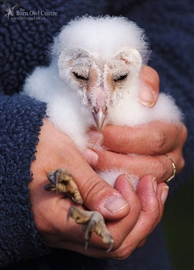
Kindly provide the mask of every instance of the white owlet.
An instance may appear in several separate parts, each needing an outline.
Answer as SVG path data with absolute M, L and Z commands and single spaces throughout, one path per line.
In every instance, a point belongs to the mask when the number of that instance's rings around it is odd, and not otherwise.
M 155 106 L 151 108 L 144 106 L 138 102 L 138 93 L 141 82 L 139 76 L 142 66 L 147 64 L 149 57 L 148 45 L 145 39 L 145 32 L 134 23 L 122 17 L 97 17 L 97 18 L 86 16 L 87 17 L 77 18 L 64 27 L 55 39 L 51 49 L 51 62 L 49 67 L 37 67 L 31 75 L 26 80 L 23 91 L 26 94 L 39 100 L 47 103 L 47 114 L 50 120 L 72 139 L 80 150 L 81 152 L 88 147 L 87 131 L 92 126 L 96 126 L 99 131 L 106 125 L 110 124 L 124 126 L 132 126 L 144 124 L 152 121 L 159 120 L 177 124 L 181 119 L 182 115 L 171 97 L 161 93 Z M 56 189 L 56 183 L 59 190 L 59 183 L 64 176 L 64 172 L 59 170 L 58 173 L 51 173 L 48 177 L 52 184 L 49 190 Z M 122 172 L 107 172 L 100 175 L 113 186 L 117 175 Z M 82 203 L 78 197 L 77 202 Z M 69 193 L 66 189 L 62 191 Z M 133 181 L 136 182 L 136 176 Z M 59 177 L 55 179 L 59 173 Z M 108 243 L 112 243 L 110 239 Z

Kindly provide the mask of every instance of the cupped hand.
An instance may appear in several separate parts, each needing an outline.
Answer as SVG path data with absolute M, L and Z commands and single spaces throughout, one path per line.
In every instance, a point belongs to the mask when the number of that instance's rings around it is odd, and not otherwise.
M 140 181 L 136 193 L 130 183 L 130 180 L 124 175 L 119 176 L 113 189 L 95 173 L 83 158 L 70 139 L 47 120 L 45 120 L 41 130 L 37 147 L 36 158 L 32 163 L 31 168 L 33 175 L 33 179 L 29 186 L 33 214 L 36 227 L 42 237 L 50 247 L 59 248 L 63 248 L 79 252 L 89 256 L 101 258 L 113 258 L 111 257 L 123 258 L 129 255 L 147 236 L 161 219 L 164 203 L 166 199 L 167 193 L 163 194 L 165 183 L 157 185 L 152 176 L 145 176 Z M 91 210 L 98 210 L 106 218 L 108 227 L 115 241 L 114 249 L 110 253 L 106 253 L 107 247 L 98 236 L 94 235 L 92 237 L 87 251 L 85 251 L 84 234 L 81 230 L 80 226 L 76 224 L 74 220 L 66 220 L 68 210 L 74 203 L 68 198 L 64 198 L 63 195 L 45 191 L 43 186 L 48 183 L 47 177 L 47 173 L 53 170 L 64 167 L 73 175 L 84 199 L 84 205 Z
M 119 220 L 106 222 L 107 226 L 113 237 L 115 242 L 113 250 L 108 253 L 105 252 L 105 247 L 97 236 L 93 235 L 86 252 L 83 247 L 83 242 L 78 242 L 66 241 L 64 243 L 64 248 L 76 251 L 85 255 L 98 258 L 112 258 L 120 260 L 128 257 L 134 250 L 145 242 L 145 240 L 161 220 L 163 214 L 164 206 L 168 193 L 168 186 L 164 183 L 157 184 L 156 180 L 151 176 L 146 176 L 141 178 L 137 187 L 137 194 L 134 190 L 129 179 L 124 175 L 120 175 L 117 179 L 115 186 L 131 205 L 131 209 L 128 215 L 124 218 Z
M 129 213 L 130 209 L 129 202 L 124 198 L 120 192 L 110 186 L 96 174 L 77 149 L 73 142 L 63 133 L 56 128 L 52 123 L 45 119 L 39 137 L 39 142 L 36 148 L 37 152 L 35 153 L 36 159 L 32 162 L 31 169 L 33 176 L 33 181 L 31 181 L 29 185 L 30 191 L 30 198 L 34 215 L 34 219 L 37 229 L 50 246 L 60 246 L 61 237 L 64 239 L 71 237 L 76 241 L 80 241 L 78 236 L 78 240 L 74 239 L 76 234 L 80 234 L 80 228 L 74 231 L 73 228 L 67 227 L 66 220 L 66 214 L 73 202 L 68 199 L 63 199 L 64 195 L 45 191 L 44 186 L 49 183 L 47 177 L 48 172 L 62 168 L 67 170 L 73 175 L 78 187 L 84 201 L 84 205 L 91 210 L 98 210 L 106 218 L 112 220 L 123 218 Z M 114 199 L 114 204 L 110 203 Z
M 154 175 L 157 179 L 158 182 L 165 181 L 173 174 L 173 170 L 172 163 L 165 154 L 168 154 L 173 160 L 176 165 L 177 174 L 180 172 L 184 165 L 184 160 L 182 150 L 187 136 L 187 132 L 184 124 L 174 125 L 158 121 L 147 124 L 146 126 L 132 127 L 106 126 L 103 131 L 104 140 L 103 144 L 109 151 L 98 148 L 94 148 L 96 155 L 97 153 L 98 158 L 92 165 L 99 170 L 111 170 L 112 168 L 116 168 L 126 173 L 136 175 L 141 177 L 147 174 Z M 86 153 L 86 158 L 91 162 Z

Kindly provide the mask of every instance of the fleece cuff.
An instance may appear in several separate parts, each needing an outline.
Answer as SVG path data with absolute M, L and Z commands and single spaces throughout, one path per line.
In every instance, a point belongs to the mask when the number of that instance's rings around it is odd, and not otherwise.
M 31 180 L 30 167 L 32 161 L 34 157 L 35 149 L 38 142 L 38 135 L 42 124 L 42 120 L 46 113 L 46 104 L 34 100 L 28 97 L 20 95 L 15 95 L 11 97 L 5 96 L 0 96 L 0 267 L 6 266 L 7 264 L 43 255 L 49 251 L 48 247 L 46 245 L 36 229 L 31 210 L 31 206 L 29 198 L 29 191 L 28 184 Z

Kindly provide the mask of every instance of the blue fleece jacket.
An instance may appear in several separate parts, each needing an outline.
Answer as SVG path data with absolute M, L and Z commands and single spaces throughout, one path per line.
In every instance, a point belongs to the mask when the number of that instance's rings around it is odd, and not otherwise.
M 194 143 L 194 75 L 193 63 L 194 55 L 194 15 L 194 4 L 192 0 L 176 1 L 166 0 L 162 1 L 142 0 L 101 0 L 97 1 L 89 0 L 62 0 L 50 1 L 39 0 L 35 1 L 22 1 L 20 11 L 39 13 L 39 17 L 34 17 L 30 15 L 17 15 L 15 10 L 14 16 L 7 17 L 2 4 L 0 8 L 1 32 L 1 48 L 0 52 L 1 64 L 0 74 L 1 78 L 0 94 L 4 93 L 11 96 L 0 96 L 0 269 L 8 264 L 8 270 L 39 269 L 43 270 L 86 269 L 110 269 L 167 270 L 171 269 L 160 228 L 156 229 L 142 248 L 137 250 L 127 259 L 121 262 L 108 260 L 99 260 L 90 258 L 68 251 L 56 250 L 51 252 L 35 228 L 29 197 L 28 183 L 32 180 L 30 173 L 30 165 L 34 155 L 42 120 L 45 115 L 46 105 L 26 97 L 12 94 L 20 92 L 27 74 L 33 70 L 36 66 L 48 64 L 49 58 L 47 53 L 48 45 L 52 42 L 52 38 L 60 29 L 63 25 L 76 16 L 88 14 L 95 15 L 123 15 L 136 22 L 141 27 L 145 29 L 151 45 L 152 54 L 150 63 L 159 73 L 161 81 L 161 90 L 173 95 L 185 114 L 185 121 L 189 134 L 184 150 L 186 165 L 183 171 L 170 184 L 170 191 L 174 190 L 189 179 L 194 173 L 193 161 L 194 155 L 193 147 Z M 40 11 L 52 11 L 56 14 L 52 16 L 42 16 Z
M 0 266 L 27 258 L 37 256 L 37 248 L 40 255 L 48 252 L 48 248 L 36 230 L 33 220 L 32 212 L 30 210 L 31 206 L 30 204 L 28 183 L 32 180 L 30 170 L 30 166 L 33 159 L 34 159 L 35 147 L 38 142 L 37 136 L 38 136 L 42 123 L 42 119 L 45 115 L 46 104 L 35 101 L 27 97 L 18 95 L 14 95 L 13 97 L 3 96 L 0 97 L 0 251 Z

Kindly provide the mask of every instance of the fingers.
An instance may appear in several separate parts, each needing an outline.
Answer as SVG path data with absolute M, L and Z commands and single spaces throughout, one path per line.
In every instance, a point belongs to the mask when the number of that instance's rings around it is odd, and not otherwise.
M 74 176 L 84 201 L 84 205 L 91 210 L 96 210 L 100 212 L 104 217 L 104 218 L 112 220 L 113 219 L 118 219 L 122 218 L 128 214 L 130 210 L 130 206 L 126 199 L 118 191 L 113 188 L 102 179 L 91 169 L 86 172 L 84 169 L 83 171 L 79 170 L 79 173 L 74 173 L 73 176 Z M 80 178 L 83 181 L 79 181 Z
M 168 194 L 168 188 L 166 184 L 162 183 L 157 186 L 156 182 L 154 181 L 152 176 L 144 176 L 140 181 L 137 188 L 137 192 L 141 203 L 141 212 L 138 220 L 132 231 L 131 231 L 129 235 L 123 243 L 117 250 L 113 251 L 111 255 L 115 258 L 120 259 L 124 259 L 129 256 L 134 249 L 141 243 L 145 240 L 148 235 L 152 232 L 155 227 L 160 221 L 163 214 L 164 204 Z
M 98 257 L 123 257 L 131 252 L 147 235 L 148 231 L 151 231 L 154 225 L 149 223 L 145 233 L 139 234 L 141 239 L 135 240 L 132 237 L 133 245 L 129 236 L 131 231 L 138 222 L 141 209 L 141 205 L 138 197 L 126 177 L 120 175 L 115 184 L 115 188 L 112 188 L 97 175 L 83 158 L 70 139 L 63 134 L 50 123 L 46 122 L 42 128 L 37 147 L 36 159 L 32 164 L 31 169 L 33 172 L 33 181 L 29 184 L 31 201 L 33 206 L 34 218 L 36 223 L 36 227 L 49 243 L 53 243 L 61 247 L 61 236 L 64 232 L 65 216 L 69 207 L 72 203 L 70 200 L 64 200 L 60 194 L 54 196 L 44 191 L 43 186 L 48 172 L 60 168 L 66 168 L 73 176 L 83 197 L 85 206 L 91 210 L 99 210 L 107 220 L 108 227 L 115 240 L 114 253 L 107 254 L 104 250 L 106 248 L 98 237 L 94 236 L 91 243 L 93 248 L 90 247 L 87 253 L 88 256 L 92 255 Z M 85 253 L 81 238 L 83 234 L 74 224 L 75 232 L 73 237 L 66 233 L 64 239 L 66 245 L 70 245 L 69 249 Z M 149 193 L 150 197 L 153 197 L 151 192 L 149 192 L 149 186 L 145 184 L 145 194 Z M 145 209 L 149 209 L 150 199 L 147 206 L 145 201 Z M 122 251 L 123 246 L 125 250 L 126 245 L 128 247 L 127 251 Z M 145 215 L 145 219 L 151 217 Z M 142 199 L 144 196 L 139 195 Z M 64 216 L 60 214 L 64 212 Z M 68 232 L 70 232 L 71 226 Z
M 64 156 L 64 163 L 61 163 L 60 166 L 62 168 L 66 168 L 73 177 L 83 198 L 84 204 L 88 209 L 92 210 L 96 210 L 100 211 L 103 216 L 108 219 L 115 219 L 122 218 L 128 214 L 130 207 L 128 203 L 122 196 L 118 191 L 113 188 L 102 179 L 98 175 L 88 164 L 75 147 L 69 145 L 66 149 Z M 111 203 L 114 199 L 114 205 Z
M 102 170 L 114 168 L 121 169 L 125 172 L 132 173 L 141 177 L 144 175 L 150 174 L 156 176 L 158 181 L 165 181 L 173 174 L 172 162 L 163 154 L 167 153 L 173 160 L 176 165 L 177 174 L 181 171 L 184 165 L 184 159 L 182 153 L 183 146 L 187 137 L 187 130 L 184 124 L 174 125 L 158 121 L 156 121 L 145 126 L 137 127 L 128 127 L 108 126 L 103 129 L 104 139 L 104 145 L 111 151 L 100 150 L 96 147 L 95 152 L 99 155 L 95 166 L 100 170 Z M 137 154 L 132 156 L 113 153 L 113 152 L 122 153 L 130 153 Z
M 141 71 L 140 76 L 140 77 L 142 81 L 141 87 L 139 93 L 139 101 L 144 105 L 149 107 L 153 107 L 155 104 L 157 100 L 159 92 L 159 77 L 157 72 L 152 68 L 148 66 L 144 66 Z
M 112 151 L 120 153 L 130 153 L 152 155 L 157 155 L 167 153 L 173 150 L 177 147 L 179 147 L 181 151 L 187 136 L 187 132 L 184 124 L 174 125 L 164 122 L 156 121 L 142 126 L 132 127 L 123 127 L 107 125 L 103 130 L 104 139 L 103 144 L 104 146 Z
M 114 244 L 114 249 L 119 247 L 128 235 L 132 229 L 135 225 L 139 217 L 141 209 L 141 207 L 139 199 L 131 183 L 129 178 L 128 178 L 124 175 L 120 175 L 117 179 L 115 183 L 115 189 L 119 191 L 120 193 L 126 200 L 130 206 L 130 211 L 126 217 L 114 221 L 112 220 L 107 220 L 106 224 L 110 232 L 114 239 L 115 245 Z M 89 244 L 90 244 L 90 247 L 100 248 L 105 251 L 108 247 L 104 245 L 99 237 L 95 235 L 93 235 L 91 240 Z M 112 200 L 110 202 L 111 207 L 113 207 L 116 201 Z
M 64 155 L 64 163 L 60 164 L 60 168 L 66 168 L 73 177 L 83 198 L 84 204 L 88 209 L 92 210 L 96 210 L 100 211 L 103 216 L 108 219 L 115 219 L 122 218 L 128 214 L 130 207 L 128 203 L 122 196 L 118 191 L 113 188 L 102 179 L 98 175 L 88 164 L 75 147 L 69 147 L 69 152 L 67 146 L 66 151 Z M 114 207 L 110 204 L 113 199 L 114 201 Z
M 64 168 L 73 176 L 83 198 L 85 207 L 91 210 L 99 210 L 104 217 L 108 219 L 117 219 L 125 217 L 130 212 L 130 207 L 127 201 L 122 196 L 119 191 L 116 190 L 109 185 L 95 173 L 95 172 L 82 156 L 72 141 L 63 133 L 56 128 L 52 123 L 47 120 L 44 120 L 44 124 L 41 128 L 41 132 L 39 138 L 39 142 L 36 148 L 36 160 L 32 161 L 31 170 L 33 173 L 33 181 L 29 184 L 31 197 L 31 201 L 34 206 L 35 217 L 37 226 L 41 229 L 43 226 L 43 220 L 40 220 L 40 213 L 43 213 L 48 201 L 52 198 L 56 197 L 59 201 L 63 194 L 50 194 L 44 190 L 44 185 L 46 185 L 48 180 L 46 175 L 51 171 L 56 170 L 60 168 Z M 110 200 L 114 200 L 114 208 L 109 205 L 111 205 Z M 47 223 L 51 224 L 49 219 Z M 53 207 L 53 213 L 54 211 L 54 205 Z
M 138 197 L 131 183 L 129 178 L 128 178 L 124 175 L 120 175 L 117 179 L 115 183 L 115 187 L 122 195 L 131 206 L 130 212 L 129 213 L 125 218 L 115 221 L 107 221 L 106 223 L 109 230 L 114 239 L 115 242 L 114 249 L 117 249 L 122 243 L 136 224 L 140 214 L 141 209 L 141 205 Z M 107 257 L 107 253 L 104 251 L 108 248 L 107 247 L 104 243 L 103 245 L 101 238 L 100 238 L 94 234 L 93 233 L 91 240 L 90 240 L 88 249 L 86 254 L 89 256 L 100 257 Z M 79 252 L 83 253 L 85 252 L 83 248 L 84 247 L 78 246 L 75 248 L 79 248 Z M 110 204 L 114 205 L 114 200 L 112 200 Z M 83 242 L 83 236 L 81 239 L 82 239 Z M 64 243 L 65 245 L 68 243 Z
M 103 171 L 110 170 L 114 168 L 124 173 L 136 175 L 140 178 L 147 174 L 155 176 L 158 182 L 167 181 L 173 174 L 173 168 L 171 160 L 165 155 L 154 156 L 138 155 L 126 155 L 115 153 L 109 151 L 103 150 L 95 150 L 98 155 L 98 162 L 95 167 L 98 170 Z M 168 155 L 172 158 L 176 165 L 176 169 L 177 173 L 183 168 L 184 164 L 184 159 L 180 157 L 181 155 L 175 153 L 171 153 Z
M 107 225 L 115 241 L 114 249 L 108 253 L 104 252 L 104 246 L 100 243 L 98 243 L 98 238 L 93 238 L 93 242 L 91 244 L 88 248 L 87 253 L 83 250 L 83 246 L 76 243 L 73 250 L 86 255 L 98 258 L 112 258 L 120 260 L 128 257 L 132 253 L 134 249 L 143 244 L 145 240 L 155 227 L 160 221 L 163 214 L 164 209 L 164 205 L 168 194 L 168 186 L 164 183 L 157 184 L 153 177 L 154 176 L 146 176 L 141 179 L 138 185 L 137 190 L 137 194 L 132 190 L 131 190 L 126 181 L 126 177 L 122 175 L 117 180 L 115 187 L 119 189 L 123 196 L 126 196 L 130 202 L 132 208 L 128 216 L 123 219 L 119 221 L 115 222 L 108 221 Z M 64 243 L 65 248 L 72 249 L 72 243 Z
M 120 175 L 117 179 L 115 183 L 114 188 L 119 191 L 122 195 L 128 202 L 130 206 L 130 211 L 128 215 L 124 218 L 121 220 L 115 221 L 114 223 L 110 223 L 110 225 L 109 229 L 113 236 L 115 241 L 115 245 L 114 248 L 118 248 L 119 247 L 135 225 L 139 217 L 141 210 L 141 205 L 138 197 L 135 191 L 131 180 L 129 176 L 125 175 Z M 109 227 L 109 223 L 107 223 L 108 225 Z M 121 234 L 122 231 L 122 236 Z
M 148 228 L 147 229 L 147 233 L 150 233 L 151 223 L 153 227 L 153 228 L 159 223 L 162 217 L 164 208 L 164 204 L 166 200 L 168 193 L 168 186 L 164 183 L 157 184 L 155 177 L 149 176 L 145 176 L 141 178 L 137 187 L 137 193 L 141 202 L 141 210 L 142 208 L 140 219 L 137 221 L 141 223 L 141 217 L 145 218 L 146 216 L 150 217 L 148 222 L 147 223 Z M 138 224 L 136 225 L 140 225 L 142 224 Z M 146 226 L 143 227 L 146 228 Z

